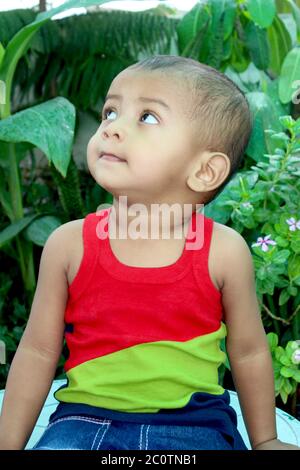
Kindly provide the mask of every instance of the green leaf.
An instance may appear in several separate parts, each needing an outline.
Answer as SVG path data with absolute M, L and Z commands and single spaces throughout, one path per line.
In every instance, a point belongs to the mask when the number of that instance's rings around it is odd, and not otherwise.
M 280 116 L 287 114 L 289 114 L 290 110 L 290 106 L 288 105 L 283 105 L 279 99 L 278 94 L 278 78 L 275 78 L 271 80 L 268 76 L 264 71 L 260 71 L 261 76 L 262 76 L 260 88 L 264 92 L 271 98 L 275 105 L 278 109 Z
M 297 341 L 295 341 L 291 340 L 290 342 L 289 340 L 286 346 L 286 353 L 291 357 L 295 350 L 299 349 L 299 345 L 298 345 Z
M 189 11 L 184 15 L 178 24 L 176 28 L 178 37 L 178 44 L 180 55 L 185 56 L 186 51 L 190 48 L 196 37 L 199 32 L 205 27 L 207 23 L 210 18 L 209 11 L 207 5 L 198 3 Z
M 300 276 L 296 277 L 293 281 L 295 285 L 300 286 Z
M 51 100 L 19 112 L 7 118 L 0 121 L 0 140 L 8 142 L 28 142 L 41 149 L 61 174 L 65 177 L 71 156 L 71 151 L 73 142 L 75 122 L 75 109 L 72 103 L 62 97 L 58 97 Z
M 300 9 L 297 5 L 293 0 L 286 0 L 290 5 L 292 8 L 292 12 L 294 19 L 296 23 L 298 32 L 300 32 Z
M 289 244 L 288 240 L 280 236 L 276 236 L 278 237 L 275 237 L 275 240 L 278 246 L 281 247 L 287 247 Z
M 289 142 L 289 138 L 288 135 L 283 132 L 279 132 L 281 133 L 274 133 L 269 137 L 273 140 L 277 140 L 280 144 L 281 143 L 285 144 Z
M 33 214 L 35 215 L 27 216 L 13 223 L 8 226 L 3 230 L 0 233 L 0 247 L 1 249 L 4 245 L 10 241 L 29 225 L 35 218 L 39 216 L 38 214 Z
M 269 96 L 262 92 L 251 92 L 246 94 L 246 97 L 248 101 L 253 119 L 253 127 L 250 139 L 246 151 L 247 155 L 251 156 L 257 162 L 261 160 L 263 154 L 268 153 L 272 148 L 274 144 L 270 144 L 271 138 L 263 131 L 266 129 L 271 129 L 275 131 L 281 131 L 282 129 L 279 119 L 279 112 L 273 101 L 269 97 Z
M 283 289 L 280 294 L 279 298 L 279 302 L 278 300 L 280 306 L 283 305 L 289 300 L 290 296 L 290 295 L 287 289 Z
M 226 0 L 224 7 L 225 14 L 224 19 L 224 41 L 226 41 L 232 34 L 234 28 L 235 20 L 237 14 L 237 10 L 235 2 L 235 0 Z
M 7 118 L 10 114 L 10 110 L 11 90 L 13 78 L 17 65 L 20 59 L 27 51 L 30 45 L 30 41 L 41 26 L 52 17 L 57 14 L 75 7 L 75 8 L 79 6 L 78 0 L 70 0 L 61 5 L 60 6 L 38 14 L 34 22 L 27 25 L 19 31 L 10 41 L 6 48 L 2 62 L 0 65 L 0 80 L 3 80 L 6 84 L 6 95 L 5 102 L 2 106 L 0 102 L 0 118 Z M 108 0 L 80 0 L 80 7 L 85 7 L 107 3 Z
M 5 52 L 5 50 L 2 44 L 1 43 L 0 41 L 0 66 L 1 68 L 1 63 L 2 63 Z M 1 100 L 0 102 L 1 104 Z
M 295 286 L 291 285 L 288 286 L 288 290 L 290 294 L 290 295 L 295 297 L 297 295 L 298 291 L 298 290 Z
M 284 389 L 287 394 L 290 395 L 293 389 L 293 387 L 289 380 L 285 380 L 284 383 Z
M 278 346 L 275 351 L 275 357 L 277 361 L 280 361 L 281 357 L 285 355 L 285 352 L 283 348 L 284 347 Z
M 293 129 L 294 126 L 296 121 L 289 115 L 285 115 L 287 116 L 280 116 L 279 119 L 282 125 L 287 129 Z
M 290 253 L 290 251 L 288 250 L 282 250 L 278 252 L 273 256 L 273 257 L 272 261 L 277 264 L 281 264 L 286 262 L 289 257 Z
M 281 376 L 279 376 L 279 377 L 275 379 L 275 387 L 276 391 L 280 392 L 279 391 L 282 387 L 284 382 L 284 378 Z
M 278 337 L 276 333 L 271 332 L 267 334 L 267 338 L 271 351 L 275 350 L 277 345 L 278 345 Z
M 294 373 L 293 377 L 296 382 L 300 383 L 300 370 L 296 370 Z
M 269 45 L 266 30 L 263 29 L 257 26 L 253 23 L 249 22 L 244 31 L 245 37 L 245 43 L 249 51 L 252 60 L 258 69 L 264 70 L 268 68 L 269 63 L 270 59 L 269 50 Z
M 286 103 L 290 102 L 295 94 L 299 88 L 300 84 L 300 47 L 295 47 L 288 53 L 283 62 L 280 74 L 279 81 L 279 97 L 282 103 Z
M 18 164 L 27 156 L 27 152 L 32 149 L 34 148 L 34 146 L 28 142 L 19 142 L 21 143 L 16 143 L 15 148 L 16 160 Z M 9 151 L 10 143 L 8 142 L 4 142 L 0 140 L 0 167 L 5 168 L 3 169 L 8 169 L 10 164 L 9 159 L 9 155 L 10 149 Z
M 234 38 L 233 44 L 232 45 L 232 49 L 231 64 L 234 71 L 239 73 L 244 72 L 247 68 L 249 64 L 250 60 L 248 51 L 243 42 L 237 37 L 237 33 L 235 33 Z
M 290 280 L 292 281 L 300 276 L 300 255 L 296 255 L 296 254 L 290 258 L 288 264 L 288 275 Z
M 249 13 L 252 20 L 256 22 L 260 27 L 265 28 L 271 25 L 275 16 L 276 12 L 276 8 L 274 0 L 247 0 L 246 5 Z
M 61 221 L 57 218 L 53 216 L 43 216 L 35 220 L 26 228 L 24 233 L 26 238 L 36 244 L 40 246 L 44 246 L 50 234 L 57 228 L 61 225 Z
M 283 402 L 284 403 L 288 402 L 287 401 L 288 396 L 286 392 L 282 389 L 280 391 L 280 395 Z
M 281 67 L 285 57 L 291 49 L 292 45 L 291 37 L 284 24 L 282 20 L 276 15 L 272 24 L 267 31 L 269 43 L 270 59 L 269 67 L 276 75 L 280 74 Z
M 285 350 L 284 354 L 282 354 L 280 358 L 280 362 L 283 366 L 290 367 L 292 363 L 291 364 L 291 360 L 288 356 L 286 351 Z
M 294 370 L 288 367 L 284 366 L 281 369 L 281 375 L 284 377 L 288 378 L 293 377 L 294 373 Z

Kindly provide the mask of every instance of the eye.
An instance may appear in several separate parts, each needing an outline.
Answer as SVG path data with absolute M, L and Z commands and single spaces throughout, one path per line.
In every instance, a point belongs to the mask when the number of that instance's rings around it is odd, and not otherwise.
M 103 120 L 110 120 L 112 119 L 108 119 L 108 115 L 112 112 L 116 113 L 115 112 L 112 108 L 104 108 L 102 114 L 102 118 L 101 116 L 99 117 Z M 156 122 L 150 122 L 150 124 L 155 124 L 159 122 L 155 115 L 153 113 L 146 110 L 145 109 L 142 115 L 141 115 L 142 117 L 147 116 L 148 116 L 153 119 L 154 117 L 155 121 Z
M 148 115 L 149 116 L 155 119 L 155 120 L 157 124 L 158 120 L 155 116 L 155 115 L 147 111 L 143 113 L 142 116 Z M 155 125 L 155 122 L 154 123 Z
M 107 119 L 107 115 L 111 112 L 115 112 L 110 108 L 105 108 L 102 113 L 102 119 L 105 120 Z

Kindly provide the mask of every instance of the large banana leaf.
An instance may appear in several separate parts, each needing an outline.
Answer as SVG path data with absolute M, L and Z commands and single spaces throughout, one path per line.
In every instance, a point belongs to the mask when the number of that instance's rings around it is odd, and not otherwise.
M 17 143 L 22 142 L 28 142 L 41 149 L 61 174 L 65 177 L 71 156 L 71 150 L 73 142 L 75 122 L 75 109 L 72 103 L 62 97 L 58 97 L 38 105 L 21 111 L 7 118 L 0 121 L 0 141 Z

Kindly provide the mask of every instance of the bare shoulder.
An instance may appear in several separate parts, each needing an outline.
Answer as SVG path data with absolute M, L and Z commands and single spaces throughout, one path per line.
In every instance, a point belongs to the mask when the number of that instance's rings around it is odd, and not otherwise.
M 51 252 L 57 256 L 59 256 L 69 284 L 71 283 L 74 270 L 79 266 L 83 253 L 83 244 L 82 231 L 84 219 L 77 219 L 63 224 L 52 232 L 47 241 L 45 247 L 51 257 Z
M 222 290 L 225 284 L 226 279 L 229 275 L 233 275 L 235 268 L 241 267 L 250 264 L 250 270 L 252 263 L 252 258 L 251 253 L 246 241 L 241 234 L 232 228 L 214 221 L 214 225 L 211 244 L 211 261 L 213 276 L 217 281 L 218 286 Z
M 219 241 L 227 243 L 233 242 L 237 242 L 246 243 L 246 242 L 242 235 L 238 232 L 232 228 L 228 226 L 214 221 L 214 230 L 216 233 L 217 238 L 218 237 Z

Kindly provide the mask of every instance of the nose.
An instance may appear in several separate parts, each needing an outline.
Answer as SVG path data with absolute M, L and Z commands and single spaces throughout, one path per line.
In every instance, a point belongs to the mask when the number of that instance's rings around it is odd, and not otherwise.
M 115 137 L 118 140 L 122 140 L 124 137 L 125 133 L 122 127 L 119 122 L 113 121 L 112 121 L 103 129 L 101 134 L 103 139 L 107 139 Z

